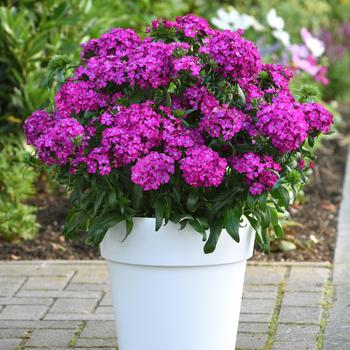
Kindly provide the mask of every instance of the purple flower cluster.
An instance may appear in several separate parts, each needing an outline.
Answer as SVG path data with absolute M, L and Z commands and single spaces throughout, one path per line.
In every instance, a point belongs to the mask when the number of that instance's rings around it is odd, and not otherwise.
M 305 103 L 302 107 L 305 115 L 305 119 L 308 125 L 308 133 L 329 133 L 331 126 L 333 123 L 333 115 L 321 105 L 316 103 Z
M 169 182 L 172 174 L 174 174 L 175 168 L 174 162 L 173 158 L 161 153 L 156 152 L 152 152 L 145 157 L 139 159 L 136 164 L 132 167 L 131 180 L 136 184 L 140 185 L 145 191 L 152 190 L 157 190 L 161 185 Z
M 208 22 L 206 19 L 198 17 L 189 13 L 187 16 L 177 17 L 175 21 L 163 20 L 154 20 L 152 23 L 152 28 L 157 30 L 161 24 L 166 28 L 175 28 L 178 32 L 183 33 L 183 35 L 189 38 L 194 38 L 197 36 L 202 36 L 211 35 L 216 32 L 210 27 Z
M 279 65 L 262 64 L 260 56 L 254 44 L 244 39 L 242 31 L 218 31 L 211 28 L 206 20 L 190 14 L 172 21 L 162 20 L 154 21 L 147 38 L 141 39 L 133 30 L 117 28 L 82 45 L 81 64 L 61 86 L 55 97 L 55 112 L 49 113 L 41 110 L 33 113 L 25 122 L 24 128 L 28 143 L 36 149 L 38 157 L 48 165 L 57 164 L 75 175 L 85 171 L 96 176 L 108 176 L 111 172 L 121 170 L 130 175 L 130 180 L 147 191 L 157 189 L 162 185 L 168 184 L 173 177 L 181 177 L 186 184 L 193 187 L 217 187 L 228 183 L 225 178 L 239 174 L 243 175 L 242 187 L 247 186 L 251 194 L 258 195 L 271 189 L 278 179 L 281 170 L 280 159 L 283 154 L 288 153 L 300 158 L 301 148 L 307 136 L 329 132 L 333 119 L 331 113 L 317 103 L 298 103 L 290 92 L 288 84 L 292 76 L 289 70 Z M 244 149 L 258 151 L 244 153 Z
M 75 119 L 62 117 L 58 115 L 52 116 L 43 111 L 37 111 L 32 114 L 31 118 L 27 119 L 25 123 L 24 128 L 27 138 L 28 143 L 34 146 L 37 150 L 38 158 L 48 165 L 57 164 L 61 166 L 66 164 L 77 148 L 77 143 L 82 142 L 85 136 L 85 131 L 83 126 Z
M 118 168 L 121 166 L 127 165 L 135 161 L 141 156 L 149 153 L 151 149 L 159 145 L 161 140 L 160 128 L 162 117 L 151 108 L 150 103 L 134 104 L 127 108 L 122 106 L 119 111 L 113 118 L 112 126 L 103 130 L 101 145 L 106 154 L 110 154 L 112 159 L 113 167 Z
M 215 34 L 201 50 L 203 52 L 208 54 L 213 59 L 214 59 L 222 70 L 224 76 L 227 76 L 232 78 L 239 82 L 240 84 L 245 85 L 250 81 L 256 78 L 262 67 L 261 57 L 260 56 L 257 47 L 251 42 L 242 37 L 243 33 L 241 30 L 234 32 L 226 30 Z
M 193 187 L 209 187 L 213 186 L 215 187 L 219 186 L 222 182 L 226 172 L 227 162 L 224 158 L 221 158 L 219 154 L 206 146 L 202 146 L 188 150 L 184 158 L 180 160 L 180 168 L 182 171 L 183 176 L 186 183 Z
M 108 33 L 104 34 L 98 39 L 93 39 L 87 42 L 82 44 L 82 51 L 81 56 L 83 61 L 89 60 L 90 58 L 95 56 L 99 57 L 114 56 L 121 57 L 125 56 L 128 51 L 133 49 L 137 47 L 140 43 L 140 39 L 135 31 L 129 29 L 115 28 Z
M 265 191 L 269 191 L 274 185 L 278 181 L 278 177 L 277 173 L 281 170 L 281 166 L 276 162 L 274 162 L 272 157 L 267 155 L 261 156 L 252 152 L 249 152 L 244 154 L 236 156 L 229 157 L 229 165 L 235 170 L 239 173 L 245 175 L 245 180 L 249 188 L 249 192 L 253 195 L 258 195 Z
M 215 108 L 211 111 L 206 112 L 208 113 L 203 113 L 203 117 L 200 123 L 200 128 L 209 135 L 214 138 L 222 138 L 225 140 L 230 140 L 241 130 L 243 125 L 244 115 L 241 111 L 233 107 L 231 109 L 227 106 L 223 106 L 219 108 Z
M 190 73 L 193 76 L 198 76 L 200 73 L 202 66 L 200 63 L 198 58 L 193 56 L 184 56 L 184 57 L 177 59 L 174 63 L 174 69 L 175 73 L 178 73 L 182 71 L 186 71 Z
M 284 90 L 288 90 L 288 86 L 289 82 L 293 76 L 293 72 L 288 68 L 278 64 L 265 64 L 264 66 L 263 64 L 263 69 L 267 72 L 268 72 L 273 82 L 277 88 Z
M 274 146 L 282 153 L 290 152 L 298 149 L 305 140 L 307 136 L 308 126 L 305 120 L 303 111 L 300 105 L 296 103 L 277 102 L 271 105 L 266 104 L 257 112 L 257 129 L 262 135 L 269 138 Z
M 136 84 L 145 89 L 150 88 L 156 89 L 162 86 L 166 86 L 170 81 L 172 69 L 172 58 L 173 46 L 160 42 L 152 42 L 148 40 L 143 42 L 139 47 L 130 54 L 127 66 L 127 73 L 131 86 L 137 85 Z
M 72 113 L 78 114 L 81 112 L 90 111 L 94 111 L 98 110 L 107 106 L 110 99 L 110 96 L 97 92 L 95 90 L 93 86 L 90 82 L 84 81 L 77 81 L 68 80 L 61 87 L 55 97 L 55 101 L 57 110 L 62 114 L 68 117 L 72 115 Z

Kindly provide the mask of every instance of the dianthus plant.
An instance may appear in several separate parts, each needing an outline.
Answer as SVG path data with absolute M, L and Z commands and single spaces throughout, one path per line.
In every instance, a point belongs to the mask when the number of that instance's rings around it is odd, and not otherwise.
M 169 221 L 178 223 L 180 228 L 189 225 L 203 236 L 205 253 L 213 252 L 223 228 L 227 230 L 234 240 L 239 241 L 239 228 L 245 215 L 256 232 L 257 242 L 264 251 L 269 252 L 269 237 L 273 231 L 278 238 L 283 232 L 277 217 L 291 202 L 303 184 L 312 166 L 312 145 L 318 134 L 330 132 L 332 114 L 313 100 L 313 89 L 309 87 L 292 94 L 288 86 L 292 74 L 288 69 L 279 65 L 263 64 L 256 46 L 243 38 L 243 31 L 213 30 L 206 20 L 190 14 L 174 20 L 154 20 L 143 40 L 131 29 L 115 29 L 82 45 L 81 62 L 77 69 L 67 68 L 65 61 L 52 63 L 50 67 L 64 77 L 48 110 L 35 111 L 26 121 L 24 128 L 28 143 L 36 150 L 35 158 L 49 168 L 59 182 L 65 184 L 71 195 L 72 204 L 65 228 L 65 236 L 70 239 L 81 229 L 87 230 L 87 242 L 92 245 L 99 244 L 110 227 L 122 221 L 126 223 L 126 236 L 131 233 L 134 217 L 155 217 L 156 230 Z

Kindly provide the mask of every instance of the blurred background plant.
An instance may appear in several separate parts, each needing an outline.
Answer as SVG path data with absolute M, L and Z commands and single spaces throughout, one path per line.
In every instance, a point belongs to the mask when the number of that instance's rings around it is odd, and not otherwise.
M 35 219 L 35 207 L 28 204 L 29 197 L 35 194 L 36 181 L 44 182 L 46 178 L 41 175 L 40 180 L 28 169 L 25 174 L 22 164 L 25 151 L 22 135 L 22 122 L 32 111 L 44 107 L 48 104 L 50 92 L 48 76 L 48 65 L 54 55 L 66 55 L 73 65 L 77 62 L 80 52 L 78 45 L 91 38 L 96 37 L 114 27 L 132 27 L 142 35 L 146 26 L 153 18 L 160 17 L 172 18 L 191 12 L 206 18 L 219 28 L 245 28 L 247 37 L 257 42 L 266 62 L 278 62 L 290 65 L 296 74 L 295 81 L 297 85 L 303 84 L 317 83 L 323 99 L 337 116 L 337 126 L 341 125 L 341 119 L 335 108 L 339 104 L 344 105 L 350 93 L 350 10 L 350 2 L 345 0 L 272 0 L 268 1 L 260 0 L 166 0 L 162 1 L 150 0 L 1 0 L 0 5 L 0 223 L 0 236 L 13 240 L 33 237 L 38 229 Z
M 2 138 L 0 144 L 0 237 L 13 241 L 20 239 L 29 239 L 34 237 L 38 230 L 35 213 L 37 208 L 26 203 L 27 200 L 35 193 L 34 182 L 37 176 L 32 169 L 25 167 L 25 163 L 26 151 L 20 146 L 22 139 L 6 138 Z

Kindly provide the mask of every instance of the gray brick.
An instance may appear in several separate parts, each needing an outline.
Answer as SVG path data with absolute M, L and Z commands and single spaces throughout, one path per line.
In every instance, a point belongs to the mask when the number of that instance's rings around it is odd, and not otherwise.
M 54 302 L 52 298 L 31 298 L 11 297 L 0 297 L 0 305 L 50 305 Z
M 96 309 L 95 313 L 98 314 L 113 314 L 114 312 L 114 310 L 112 306 L 100 306 Z
M 269 328 L 269 324 L 267 323 L 256 323 L 250 322 L 252 323 L 243 322 L 241 322 L 239 323 L 238 332 L 245 333 L 268 333 Z
M 256 313 L 249 314 L 241 313 L 240 316 L 240 321 L 242 322 L 265 323 L 269 323 L 271 319 L 271 315 L 269 314 L 254 314 Z
M 6 263 L 2 262 L 0 266 L 0 276 L 14 277 L 15 276 L 29 276 L 33 274 L 35 270 L 39 267 L 39 264 L 31 265 L 33 264 L 27 264 L 27 262 L 22 264 L 12 263 Z
M 34 277 L 30 277 L 27 282 L 26 282 L 22 288 L 22 290 L 52 290 L 56 291 L 59 290 L 63 290 L 69 280 L 69 277 L 63 276 L 50 276 L 42 277 L 36 276 Z
M 47 306 L 39 305 L 9 305 L 4 308 L 4 309 L 0 314 L 0 320 L 38 320 L 44 315 L 47 310 Z
M 245 283 L 249 285 L 270 285 L 279 284 L 285 275 L 286 269 L 285 267 L 278 267 L 272 266 L 274 267 L 260 266 L 248 266 L 245 279 Z
M 7 339 L 12 338 L 21 338 L 27 331 L 27 329 L 23 328 L 8 328 L 4 329 L 0 329 L 0 338 L 5 338 Z
M 299 339 L 305 342 L 313 344 L 316 343 L 316 339 L 318 334 L 320 330 L 320 326 L 306 325 L 298 325 L 290 324 L 286 325 L 282 324 L 278 324 L 277 330 L 275 338 L 276 342 L 286 342 L 292 343 L 295 339 Z
M 106 293 L 101 301 L 99 305 L 104 306 L 111 306 L 112 304 L 112 298 L 111 293 Z
M 25 280 L 25 278 L 23 277 L 1 277 L 0 275 L 0 296 L 2 297 L 6 297 L 14 295 L 15 293 L 21 286 Z
M 241 309 L 241 313 L 250 313 L 263 314 L 267 314 L 272 315 L 275 305 L 275 300 L 270 299 L 262 301 L 259 299 L 243 299 Z
M 109 290 L 109 288 L 108 284 L 102 283 L 69 283 L 65 290 L 70 291 L 101 291 L 105 292 Z
M 71 313 L 88 313 L 92 312 L 96 305 L 98 300 L 96 299 L 75 299 L 61 298 L 56 300 L 52 307 L 51 307 L 49 312 L 52 313 L 57 314 L 62 313 L 66 314 Z
M 318 348 L 317 347 L 316 343 L 307 343 L 303 341 L 298 339 L 295 339 L 291 342 L 286 343 L 280 342 L 275 342 L 273 348 L 273 350 L 315 350 Z M 343 349 L 337 348 L 337 350 L 341 350 Z M 328 348 L 324 350 L 330 350 Z
M 76 346 L 79 347 L 116 347 L 117 345 L 117 343 L 116 338 L 79 338 L 77 343 Z
M 282 307 L 280 313 L 279 318 L 279 322 L 283 323 L 310 324 L 319 324 L 321 319 L 322 312 L 322 308 L 308 307 Z
M 322 302 L 323 296 L 324 295 L 320 292 L 307 292 L 309 293 L 303 292 L 286 292 L 283 299 L 282 304 L 282 306 L 320 306 Z
M 10 329 L 19 328 L 32 329 L 30 328 L 37 329 L 75 329 L 79 326 L 81 322 L 79 321 L 67 321 L 63 322 L 59 321 L 46 321 L 42 320 L 38 321 L 19 320 L 21 321 L 11 320 L 1 321 L 0 319 L 0 329 Z
M 83 321 L 94 320 L 101 320 L 105 321 L 114 320 L 114 315 L 112 314 L 57 314 L 49 313 L 43 318 L 46 320 L 67 321 L 75 321 L 79 320 Z
M 278 289 L 276 288 L 273 290 L 266 291 L 252 290 L 244 290 L 243 295 L 243 299 L 274 299 L 272 300 L 276 299 Z
M 116 336 L 115 327 L 115 322 L 113 321 L 87 321 L 86 327 L 82 330 L 81 337 L 90 337 L 103 338 L 114 337 Z
M 99 348 L 101 347 L 97 348 L 93 348 L 89 347 L 90 348 L 86 348 L 78 347 L 80 348 L 75 348 L 72 350 L 116 350 L 116 348 L 115 347 L 111 348 L 105 348 L 107 347 Z
M 21 340 L 19 339 L 0 339 L 0 349 L 3 350 L 14 350 L 19 345 Z
M 82 299 L 86 298 L 91 299 L 98 298 L 96 299 L 101 299 L 102 295 L 102 292 L 90 291 L 83 292 L 75 291 L 69 291 L 65 290 L 61 291 L 49 290 L 45 291 L 39 290 L 22 290 L 17 293 L 18 298 L 19 297 L 26 297 L 33 298 L 31 297 L 44 298 L 69 298 Z
M 68 347 L 69 344 L 74 335 L 75 330 L 66 330 L 44 329 L 36 329 L 27 343 L 26 346 L 38 346 L 36 347 L 45 346 L 51 348 L 52 346 L 61 347 Z
M 100 266 L 102 267 L 95 268 L 91 272 L 91 268 L 86 268 L 80 269 L 72 279 L 72 283 L 88 283 L 86 284 L 93 283 L 93 284 L 100 283 L 106 283 L 108 279 L 108 274 L 106 269 L 104 266 Z
M 79 268 L 75 265 L 61 265 L 48 263 L 44 263 L 30 275 L 35 276 L 56 276 L 71 277 L 78 269 Z
M 268 338 L 267 334 L 260 334 L 254 333 L 256 334 L 242 333 L 238 333 L 237 338 L 236 347 L 238 348 L 254 350 L 257 349 L 263 349 L 268 339 Z
M 290 289 L 292 290 L 297 288 L 298 290 L 302 289 L 306 291 L 314 290 L 315 287 L 322 288 L 328 280 L 330 272 L 330 269 L 325 267 L 326 268 L 307 267 L 293 266 L 291 270 L 287 285 L 287 290 Z

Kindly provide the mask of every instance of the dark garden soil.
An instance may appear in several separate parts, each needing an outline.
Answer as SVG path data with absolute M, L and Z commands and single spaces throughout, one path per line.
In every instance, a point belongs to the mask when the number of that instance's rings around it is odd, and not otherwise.
M 284 261 L 288 260 L 301 261 L 332 261 L 336 236 L 337 217 L 341 196 L 343 177 L 345 166 L 349 133 L 345 131 L 343 134 L 323 142 L 324 146 L 317 151 L 318 159 L 314 175 L 310 184 L 306 187 L 303 202 L 295 205 L 290 209 L 292 224 L 285 228 L 284 242 L 272 242 L 272 255 L 266 256 L 259 252 L 255 253 L 254 260 L 261 261 Z M 38 188 L 39 192 L 33 204 L 41 208 L 38 213 L 38 221 L 41 226 L 39 234 L 35 239 L 22 242 L 12 243 L 6 242 L 0 239 L 0 259 L 10 260 L 53 259 L 93 259 L 100 258 L 98 249 L 85 246 L 83 234 L 78 240 L 66 242 L 61 234 L 69 202 L 63 193 L 47 194 L 47 190 Z M 282 247 L 286 245 L 294 250 L 287 251 Z

